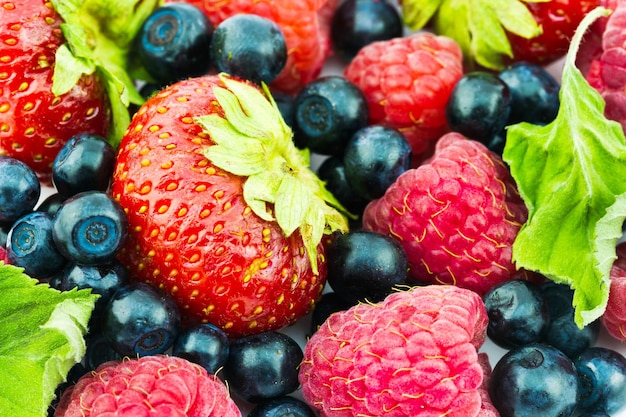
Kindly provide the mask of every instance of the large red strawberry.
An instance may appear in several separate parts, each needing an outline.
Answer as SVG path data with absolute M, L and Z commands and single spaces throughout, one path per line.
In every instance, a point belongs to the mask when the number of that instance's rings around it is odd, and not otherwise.
M 308 160 L 293 144 L 290 130 L 284 122 L 275 103 L 256 87 L 222 74 L 184 80 L 165 89 L 146 102 L 136 114 L 121 144 L 111 191 L 127 212 L 130 233 L 120 257 L 135 278 L 164 288 L 173 295 L 188 320 L 210 322 L 221 327 L 233 337 L 284 327 L 307 313 L 320 296 L 325 282 L 326 266 L 321 240 L 324 232 L 347 228 L 345 217 L 326 203 L 339 205 L 308 167 Z
M 137 95 L 132 96 L 132 83 L 125 74 L 124 54 L 134 33 L 125 24 L 140 21 L 157 1 L 146 1 L 134 10 L 134 0 L 114 7 L 101 0 L 87 0 L 80 2 L 37 0 L 15 0 L 2 5 L 0 13 L 0 155 L 8 155 L 21 160 L 33 168 L 43 181 L 48 181 L 55 156 L 66 141 L 76 133 L 89 132 L 117 139 L 128 123 L 128 113 L 126 109 L 129 99 L 140 100 Z M 121 24 L 104 30 L 108 31 L 105 36 L 94 23 L 116 21 Z M 118 14 L 128 6 L 133 13 Z
M 528 2 L 527 6 L 542 29 L 542 33 L 537 36 L 529 38 L 524 38 L 514 34 L 509 34 L 513 52 L 513 61 L 527 61 L 543 65 L 547 64 L 564 56 L 568 50 L 571 39 L 577 27 L 587 13 L 599 5 L 600 0 L 552 0 L 545 2 Z
M 288 51 L 288 58 L 284 69 L 272 83 L 272 88 L 278 90 L 289 93 L 295 93 L 304 85 L 316 78 L 330 52 L 330 20 L 339 0 L 280 0 L 268 1 L 246 0 L 186 0 L 202 9 L 215 26 L 227 18 L 235 14 L 246 13 L 256 14 L 272 20 L 279 26 L 284 33 Z M 166 0 L 170 2 L 175 0 Z

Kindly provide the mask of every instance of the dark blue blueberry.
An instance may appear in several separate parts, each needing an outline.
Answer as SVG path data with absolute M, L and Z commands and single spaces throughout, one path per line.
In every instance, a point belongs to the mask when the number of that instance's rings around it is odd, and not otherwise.
M 33 170 L 24 163 L 14 158 L 0 156 L 0 224 L 11 224 L 24 215 L 32 211 L 35 207 L 39 199 L 41 192 L 41 186 L 37 177 Z
M 10 231 L 12 224 L 13 223 L 9 223 L 7 224 L 0 224 L 0 247 L 5 248 L 8 240 L 8 235 Z
M 576 407 L 578 396 L 578 377 L 573 363 L 566 355 L 555 348 L 544 344 L 530 344 L 512 349 L 503 356 L 495 366 L 489 380 L 489 393 L 493 404 L 502 417 L 520 417 L 524 416 L 561 417 L 570 416 Z
M 303 401 L 290 396 L 285 396 L 277 398 L 264 401 L 256 405 L 246 417 L 316 417 L 316 413 Z
M 276 23 L 269 19 L 257 15 L 247 14 L 236 14 L 222 21 L 215 29 L 210 47 L 212 61 L 218 71 L 227 73 L 257 83 L 263 82 L 267 84 L 273 81 L 284 68 L 287 60 L 287 47 L 283 33 Z
M 311 315 L 311 326 L 310 328 L 311 334 L 315 333 L 323 324 L 329 316 L 337 312 L 346 310 L 353 306 L 354 303 L 346 301 L 343 297 L 333 292 L 325 292 L 315 306 Z
M 296 341 L 286 334 L 275 332 L 265 332 L 259 334 L 247 336 L 231 341 L 228 360 L 224 369 L 225 379 L 231 389 L 243 400 L 254 403 L 287 395 L 293 392 L 299 387 L 298 374 L 299 366 L 303 358 L 302 350 Z
M 108 191 L 115 165 L 116 151 L 104 138 L 98 135 L 86 133 L 82 133 L 73 136 L 66 142 L 57 155 L 52 166 L 52 181 L 58 193 L 66 197 L 72 196 L 81 192 L 93 190 L 100 191 Z
M 225 332 L 219 328 L 211 324 L 199 324 L 187 328 L 181 331 L 173 345 L 172 352 L 173 355 L 184 358 L 203 367 L 211 374 L 215 374 L 226 364 L 229 354 L 229 341 Z
M 357 86 L 343 77 L 335 75 L 331 75 L 318 78 L 304 86 L 297 95 L 295 101 L 295 115 L 293 128 L 296 143 L 300 148 L 307 147 L 312 151 L 324 155 L 342 155 L 345 145 L 355 132 L 367 125 L 369 110 L 365 96 Z
M 399 176 L 410 168 L 412 152 L 411 146 L 406 139 L 398 130 L 388 127 L 377 125 L 371 125 L 358 130 L 351 138 L 345 146 L 343 159 L 346 179 L 356 193 L 366 200 L 372 200 L 382 197 L 390 185 L 394 183 Z
M 58 193 L 53 193 L 47 197 L 37 206 L 36 211 L 44 212 L 54 217 L 56 213 L 63 203 L 68 197 L 62 195 Z
M 42 212 L 31 212 L 15 222 L 9 233 L 7 245 L 7 253 L 10 263 L 16 266 L 24 268 L 24 272 L 31 277 L 39 279 L 49 278 L 62 269 L 67 261 L 57 248 L 53 238 L 53 221 L 51 216 Z
M 145 20 L 135 39 L 134 49 L 142 65 L 155 80 L 156 84 L 167 85 L 185 78 L 200 76 L 208 73 L 211 67 L 210 47 L 213 31 L 213 26 L 202 10 L 191 4 L 184 2 L 175 2 L 160 6 Z
M 108 339 L 100 332 L 92 333 L 90 328 L 90 333 L 85 337 L 86 345 L 86 350 L 83 362 L 88 370 L 95 370 L 100 365 L 109 361 L 121 360 L 123 358 L 111 345 Z
M 349 303 L 355 304 L 361 301 L 380 302 L 397 287 L 407 285 L 408 260 L 405 251 L 395 239 L 379 233 L 362 230 L 355 230 L 338 236 L 332 241 L 326 253 L 327 259 L 327 279 L 330 286 L 336 293 Z
M 585 351 L 574 361 L 579 377 L 580 392 L 579 409 L 589 412 L 604 412 L 611 415 L 616 414 L 626 407 L 626 358 L 618 352 L 604 347 L 591 347 Z
M 56 275 L 52 284 L 56 288 L 63 291 L 68 291 L 74 288 L 82 289 L 89 288 L 92 292 L 100 295 L 100 297 L 96 302 L 90 322 L 90 329 L 93 330 L 99 328 L 102 317 L 103 311 L 111 296 L 119 289 L 128 283 L 129 279 L 127 271 L 121 263 L 114 259 L 110 263 L 94 265 L 89 265 L 74 263 L 69 263 L 60 273 Z
M 112 347 L 122 356 L 137 357 L 165 353 L 172 345 L 179 332 L 180 320 L 180 313 L 172 297 L 163 291 L 151 285 L 143 283 L 133 283 L 125 286 L 118 290 L 111 298 L 105 308 L 103 315 L 102 332 L 107 338 Z
M 403 36 L 403 23 L 398 9 L 386 0 L 345 0 L 339 6 L 334 13 L 331 25 L 331 38 L 334 49 L 337 53 L 348 60 L 354 57 L 361 48 L 373 42 L 392 39 Z
M 560 350 L 568 356 L 573 359 L 595 344 L 598 338 L 601 325 L 600 321 L 597 320 L 581 328 L 574 322 L 573 291 L 568 285 L 558 284 L 550 281 L 541 285 L 542 294 L 548 308 L 548 313 L 550 318 L 543 342 L 551 345 Z
M 113 259 L 125 240 L 128 226 L 126 216 L 121 206 L 106 193 L 98 191 L 87 191 L 75 195 L 67 199 L 58 211 L 54 220 L 53 229 L 54 239 L 60 251 L 70 260 L 84 264 L 100 264 L 109 262 Z
M 286 93 L 280 92 L 271 92 L 274 99 L 285 122 L 289 127 L 293 126 L 294 114 L 294 106 L 295 98 L 291 95 Z
M 576 417 L 611 417 L 610 414 L 603 412 L 584 412 L 576 414 Z
M 560 105 L 559 94 L 560 86 L 556 79 L 542 67 L 528 62 L 517 62 L 506 68 L 500 72 L 499 78 L 505 82 L 509 89 L 511 96 L 511 109 L 508 124 L 518 123 L 523 121 L 534 124 L 545 125 L 554 120 L 558 112 Z
M 69 371 L 66 377 L 66 380 L 57 386 L 55 390 L 55 397 L 52 401 L 48 409 L 48 417 L 54 417 L 57 405 L 58 405 L 61 396 L 66 389 L 76 384 L 81 377 L 86 374 L 89 370 L 81 363 L 76 363 Z
M 446 118 L 451 129 L 462 134 L 467 137 L 481 142 L 486 145 L 491 142 L 494 136 L 502 132 L 509 118 L 511 104 L 511 97 L 510 92 L 506 84 L 494 74 L 480 71 L 469 72 L 461 78 L 454 87 L 446 107 Z
M 369 201 L 363 198 L 355 192 L 348 182 L 345 173 L 345 168 L 342 156 L 332 156 L 325 159 L 320 165 L 317 170 L 318 177 L 325 182 L 327 190 L 332 193 L 335 198 L 351 213 L 360 217 Z
M 489 320 L 487 334 L 493 342 L 505 348 L 520 346 L 541 341 L 544 337 L 549 321 L 548 308 L 538 285 L 525 280 L 509 280 L 495 286 L 483 297 Z

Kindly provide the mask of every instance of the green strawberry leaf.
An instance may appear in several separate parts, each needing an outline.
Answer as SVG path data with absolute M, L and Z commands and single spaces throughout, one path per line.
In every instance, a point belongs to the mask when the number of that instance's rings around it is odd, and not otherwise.
M 506 31 L 513 33 L 525 38 L 531 38 L 541 34 L 541 29 L 524 3 L 546 2 L 552 0 L 402 0 L 403 20 L 408 27 L 414 30 L 422 29 L 432 21 L 436 33 L 452 38 L 459 44 L 465 56 L 471 63 L 475 62 L 486 68 L 498 70 L 504 66 L 503 61 L 504 56 L 512 57 L 512 51 Z
M 223 117 L 216 113 L 196 118 L 196 122 L 209 134 L 214 144 L 205 150 L 205 154 L 214 165 L 236 175 L 248 177 L 243 186 L 243 196 L 250 208 L 261 218 L 268 221 L 276 221 L 287 237 L 299 229 L 314 272 L 318 274 L 317 259 L 317 247 L 325 233 L 348 230 L 346 215 L 350 215 L 325 187 L 323 183 L 310 168 L 308 154 L 297 149 L 292 140 L 292 131 L 285 122 L 276 103 L 265 84 L 262 91 L 245 82 L 235 80 L 220 74 L 224 87 L 214 87 L 214 93 L 218 102 L 224 111 Z
M 548 126 L 537 126 L 526 123 L 514 125 L 508 129 L 503 158 L 508 164 L 529 211 L 528 221 L 522 227 L 513 245 L 513 258 L 519 267 L 537 271 L 556 282 L 570 285 L 574 290 L 575 321 L 581 328 L 601 316 L 608 300 L 610 268 L 616 256 L 615 244 L 622 233 L 621 229 L 626 211 L 626 139 L 620 125 L 604 117 L 604 100 L 586 81 L 575 65 L 575 59 L 582 38 L 589 25 L 608 11 L 598 7 L 583 19 L 572 41 L 564 66 L 560 96 L 561 106 L 556 119 Z
M 0 345 L 0 415 L 5 416 L 34 417 L 45 417 L 49 406 L 54 397 L 56 386 L 65 380 L 67 374 L 72 366 L 81 361 L 86 349 L 83 337 L 87 330 L 88 321 L 98 296 L 87 290 L 76 290 L 61 292 L 51 288 L 46 284 L 40 284 L 23 273 L 22 269 L 0 263 L 0 337 L 3 341 Z
M 103 81 L 106 88 L 112 113 L 112 127 L 109 133 L 109 140 L 113 146 L 117 146 L 130 121 L 127 109 L 130 103 L 142 104 L 144 100 L 139 93 L 131 76 L 131 63 L 135 61 L 131 55 L 132 43 L 143 22 L 163 0 L 52 0 L 52 5 L 65 22 L 60 26 L 67 43 L 57 49 L 52 90 L 55 95 L 66 94 L 77 82 L 81 76 L 97 72 Z

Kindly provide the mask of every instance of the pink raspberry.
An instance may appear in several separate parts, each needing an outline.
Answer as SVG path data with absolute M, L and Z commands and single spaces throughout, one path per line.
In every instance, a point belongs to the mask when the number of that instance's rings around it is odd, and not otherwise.
M 601 317 L 601 321 L 609 334 L 616 339 L 622 341 L 626 341 L 626 241 L 618 245 L 616 249 L 617 257 L 610 271 L 610 289 L 608 302 L 605 311 Z
M 215 376 L 208 374 L 205 369 L 182 358 L 158 355 L 104 363 L 93 372 L 85 375 L 73 386 L 64 391 L 54 415 L 56 417 L 189 417 L 240 417 L 241 413 L 229 394 L 225 385 Z
M 600 93 L 606 103 L 605 112 L 606 117 L 620 123 L 626 133 L 626 0 L 602 0 L 601 5 L 614 11 L 608 17 L 600 19 L 593 24 L 587 35 L 577 57 L 577 64 L 585 75 L 588 83 Z
M 473 290 L 483 296 L 494 285 L 509 279 L 516 271 L 512 258 L 512 244 L 522 224 L 526 220 L 527 211 L 506 166 L 500 158 L 477 141 L 469 140 L 457 133 L 450 133 L 443 136 L 437 143 L 434 156 L 419 167 L 406 171 L 389 188 L 383 197 L 370 203 L 363 213 L 363 228 L 389 235 L 397 239 L 406 251 L 410 268 L 409 274 L 416 282 L 427 283 L 453 284 Z
M 488 320 L 483 302 L 476 293 L 453 286 L 431 285 L 391 294 L 380 304 L 359 304 L 347 310 L 331 315 L 307 343 L 299 375 L 304 399 L 324 417 L 350 417 L 365 416 L 476 417 L 481 412 L 483 400 L 480 392 L 485 371 L 476 350 L 484 343 Z
M 359 87 L 364 93 L 369 104 L 371 124 L 382 124 L 396 128 L 403 133 L 413 148 L 414 160 L 420 161 L 424 155 L 431 152 L 435 141 L 444 133 L 449 131 L 445 114 L 445 108 L 454 86 L 463 74 L 463 59 L 460 47 L 454 40 L 443 36 L 437 36 L 427 32 L 419 32 L 410 36 L 372 43 L 361 49 L 344 71 L 345 77 Z

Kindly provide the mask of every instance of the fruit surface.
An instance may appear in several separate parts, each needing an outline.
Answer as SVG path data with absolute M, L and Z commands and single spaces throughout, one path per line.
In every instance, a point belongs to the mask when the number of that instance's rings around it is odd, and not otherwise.
M 404 135 L 411 145 L 414 158 L 418 158 L 428 151 L 432 151 L 433 144 L 442 134 L 449 130 L 446 123 L 445 107 L 454 86 L 463 74 L 462 55 L 458 44 L 451 39 L 426 32 L 422 32 L 405 37 L 375 42 L 362 48 L 344 70 L 345 77 L 362 89 L 368 101 L 370 116 L 370 124 L 383 124 L 397 129 Z
M 618 340 L 626 341 L 626 243 L 620 243 L 616 249 L 617 257 L 610 271 L 610 291 L 607 306 L 601 318 L 602 323 L 610 335 Z
M 0 157 L 0 223 L 4 225 L 10 225 L 22 216 L 27 214 L 35 207 L 41 194 L 41 185 L 37 178 L 36 173 L 25 163 L 16 158 L 6 157 Z
M 578 376 L 573 362 L 564 354 L 557 349 L 547 345 L 539 344 L 531 344 L 518 347 L 506 353 L 495 366 L 490 378 L 490 396 L 501 417 L 528 416 L 570 416 L 576 407 L 578 396 Z
M 363 215 L 363 225 L 365 229 L 387 234 L 397 239 L 406 251 L 410 268 L 409 272 L 411 279 L 418 282 L 452 284 L 471 289 L 483 295 L 496 284 L 508 280 L 516 269 L 511 259 L 511 247 L 518 231 L 525 219 L 526 209 L 517 193 L 515 185 L 501 159 L 478 142 L 469 140 L 457 133 L 449 133 L 439 140 L 433 158 L 417 168 L 406 171 L 387 191 L 383 197 L 368 204 Z
M 392 294 L 379 304 L 359 304 L 346 311 L 333 314 L 310 339 L 305 348 L 304 357 L 300 370 L 300 379 L 304 399 L 324 417 L 354 417 L 363 415 L 390 416 L 423 415 L 477 416 L 482 402 L 479 390 L 483 381 L 483 369 L 479 361 L 477 350 L 483 343 L 488 319 L 482 301 L 476 293 L 453 286 L 430 285 Z
M 601 2 L 598 0 L 554 0 L 545 2 L 529 2 L 525 4 L 531 12 L 537 24 L 541 26 L 543 33 L 528 39 L 509 33 L 514 61 L 526 61 L 541 65 L 546 65 L 565 55 L 572 37 L 577 27 L 585 15 Z
M 284 35 L 276 23 L 269 19 L 253 14 L 237 14 L 222 21 L 215 29 L 210 45 L 211 61 L 218 72 L 224 72 L 259 84 L 263 82 L 269 84 L 278 76 L 285 66 L 287 57 L 287 48 Z
M 131 417 L 146 416 L 165 416 L 174 415 L 192 417 L 240 417 L 241 413 L 229 395 L 228 390 L 218 378 L 210 375 L 201 367 L 181 358 L 155 355 L 141 358 L 107 362 L 98 367 L 93 373 L 88 373 L 79 380 L 76 385 L 67 389 L 64 393 L 54 415 L 56 417 L 82 417 L 112 415 Z M 135 382 L 131 385 L 124 384 L 125 380 Z
M 589 412 L 605 412 L 612 415 L 624 409 L 623 399 L 626 394 L 626 358 L 618 352 L 611 349 L 600 347 L 591 347 L 580 354 L 574 361 L 575 366 L 579 376 L 580 394 L 579 409 Z
M 188 321 L 210 322 L 225 330 L 231 336 L 258 333 L 290 324 L 310 310 L 325 284 L 326 267 L 321 240 L 325 219 L 311 229 L 314 237 L 318 233 L 317 241 L 304 239 L 298 229 L 287 235 L 271 214 L 263 211 L 267 205 L 254 192 L 265 191 L 258 179 L 266 174 L 272 180 L 283 179 L 283 186 L 304 184 L 299 181 L 320 182 L 304 164 L 289 135 L 284 134 L 285 154 L 272 159 L 263 154 L 255 158 L 269 165 L 258 167 L 259 175 L 246 177 L 232 174 L 212 163 L 202 152 L 221 149 L 193 118 L 208 115 L 224 120 L 225 112 L 216 99 L 215 90 L 235 100 L 229 88 L 243 88 L 254 93 L 263 108 L 270 105 L 266 98 L 252 85 L 222 76 L 207 76 L 180 82 L 169 87 L 152 98 L 138 111 L 121 145 L 111 193 L 125 209 L 129 223 L 129 237 L 120 257 L 138 280 L 161 286 L 173 295 Z M 315 193 L 304 192 L 316 213 L 330 213 L 326 220 L 346 221 L 343 217 L 323 204 Z M 271 116 L 251 124 L 261 130 L 268 122 L 286 129 L 275 108 Z M 280 196 L 295 194 L 288 192 L 275 196 L 277 220 L 294 213 L 292 206 L 284 213 Z M 249 204 L 244 198 L 244 191 L 256 196 Z M 277 144 L 279 138 L 269 137 L 270 143 Z M 235 153 L 240 154 L 241 146 L 235 145 Z M 319 190 L 327 198 L 330 193 Z M 286 165 L 293 168 L 285 172 Z
M 338 1 L 334 0 L 278 0 L 269 2 L 252 0 L 185 0 L 202 8 L 215 27 L 232 15 L 245 13 L 254 14 L 273 20 L 280 28 L 284 34 L 288 51 L 287 62 L 284 68 L 272 84 L 272 88 L 293 94 L 320 74 L 323 65 L 330 52 L 330 19 Z
M 18 0 L 10 3 L 11 7 L 1 7 L 0 12 L 2 38 L 0 56 L 4 57 L 0 62 L 0 113 L 0 154 L 14 157 L 31 166 L 43 181 L 49 182 L 51 167 L 56 154 L 67 140 L 75 133 L 88 132 L 106 136 L 109 128 L 110 120 L 107 97 L 105 89 L 96 75 L 85 76 L 67 93 L 57 97 L 51 90 L 55 61 L 55 52 L 65 41 L 60 28 L 62 20 L 46 0 Z
M 199 325 L 188 327 L 181 331 L 175 341 L 172 350 L 172 354 L 189 360 L 202 366 L 211 374 L 216 374 L 226 363 L 228 359 L 229 347 L 229 341 L 225 332 L 213 325 L 209 324 L 199 324 Z

